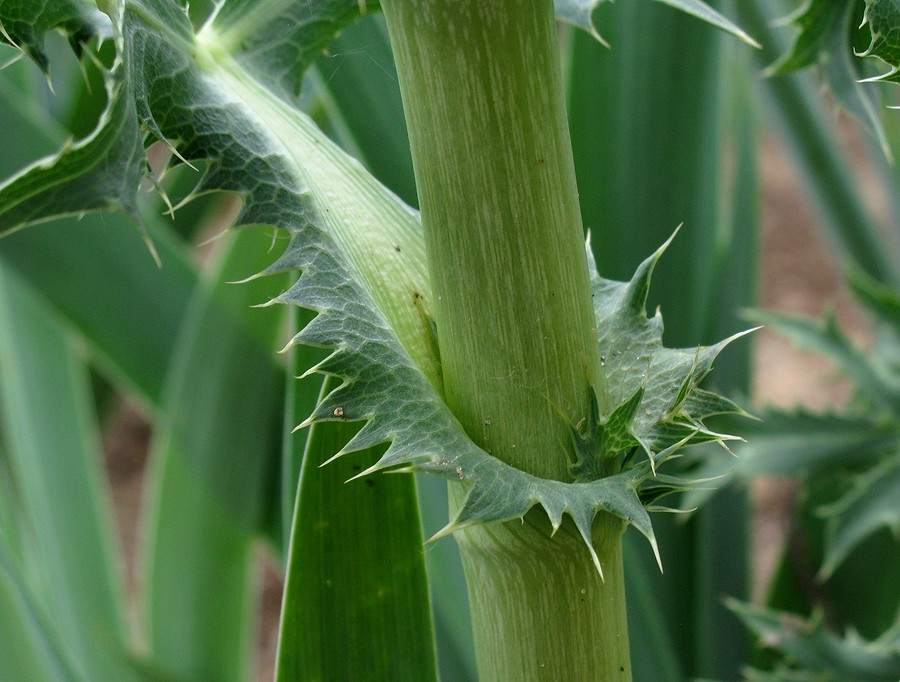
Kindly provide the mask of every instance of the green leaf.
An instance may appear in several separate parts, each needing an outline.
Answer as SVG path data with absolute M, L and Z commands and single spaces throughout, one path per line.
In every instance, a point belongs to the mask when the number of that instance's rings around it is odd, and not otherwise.
M 601 413 L 610 414 L 633 398 L 638 390 L 642 391 L 629 431 L 646 452 L 655 466 L 673 454 L 666 449 L 724 438 L 703 426 L 703 420 L 726 409 L 727 402 L 711 400 L 707 391 L 698 399 L 687 399 L 711 369 L 714 360 L 725 346 L 738 336 L 732 337 L 715 345 L 693 349 L 667 349 L 662 344 L 663 330 L 662 317 L 658 311 L 651 319 L 647 317 L 645 309 L 652 271 L 671 240 L 641 264 L 630 282 L 618 283 L 601 278 L 592 257 L 588 259 L 605 381 L 600 390 Z
M 28 3 L 20 1 L 4 0 L 0 5 L 0 42 L 5 42 L 19 48 L 31 58 L 45 74 L 49 75 L 49 62 L 44 47 L 44 37 L 50 31 L 56 29 L 66 34 L 77 53 L 81 51 L 82 43 L 94 36 L 108 37 L 112 34 L 108 17 L 99 11 L 95 3 L 88 0 L 34 0 Z
M 180 325 L 197 277 L 196 268 L 187 260 L 185 245 L 174 241 L 166 226 L 156 219 L 147 220 L 147 226 L 163 266 L 159 268 L 148 253 L 145 245 L 122 216 L 87 216 L 79 221 L 67 220 L 17 232 L 0 240 L 0 260 L 45 297 L 57 313 L 82 334 L 102 369 L 137 393 L 150 410 L 160 406 L 163 381 L 176 341 L 174 332 Z
M 896 537 L 900 536 L 900 450 L 868 471 L 858 476 L 850 490 L 834 503 L 820 510 L 821 515 L 828 518 L 825 557 L 820 573 L 826 579 L 859 543 L 883 526 L 887 526 Z
M 379 7 L 375 0 L 320 0 L 312 3 L 299 0 L 231 0 L 221 4 L 213 19 L 201 33 L 201 39 L 231 54 L 247 72 L 263 75 L 268 86 L 290 99 L 299 93 L 304 73 L 313 60 L 327 47 L 336 33 L 359 16 Z
M 897 289 L 881 283 L 871 277 L 858 268 L 851 268 L 847 275 L 848 283 L 854 295 L 874 313 L 879 320 L 888 326 L 900 332 L 900 293 Z
M 83 140 L 67 143 L 58 154 L 38 161 L 0 185 L 0 235 L 28 225 L 67 215 L 79 215 L 92 210 L 122 210 L 137 219 L 136 195 L 145 170 L 142 135 L 135 123 L 133 99 L 121 92 L 124 85 L 122 59 L 117 59 L 106 81 L 108 105 L 95 130 Z M 41 47 L 45 32 L 59 27 L 85 41 L 90 35 L 109 36 L 108 18 L 82 0 L 41 0 L 36 24 L 33 6 L 5 1 L 0 6 L 0 21 L 4 30 L 12 29 L 11 40 L 32 56 L 40 68 L 47 69 L 47 58 Z
M 759 47 L 759 43 L 739 27 L 704 2 L 697 0 L 656 0 L 675 8 L 735 36 L 751 46 Z
M 863 25 L 868 25 L 871 36 L 871 41 L 869 47 L 859 56 L 873 56 L 879 58 L 888 65 L 889 69 L 886 73 L 869 80 L 889 81 L 900 84 L 900 0 L 866 0 L 866 7 Z
M 852 2 L 837 2 L 833 0 L 805 0 L 804 4 L 789 19 L 799 30 L 789 50 L 768 68 L 771 74 L 783 74 L 798 69 L 813 65 L 818 62 L 833 32 L 843 30 L 847 8 Z
M 253 586 L 253 540 L 267 522 L 266 492 L 273 487 L 280 428 L 283 371 L 272 363 L 281 323 L 280 311 L 251 308 L 277 291 L 283 278 L 238 286 L 228 283 L 259 268 L 270 259 L 271 236 L 260 229 L 247 229 L 230 236 L 217 265 L 196 290 L 180 334 L 168 374 L 163 407 L 152 448 L 144 530 L 147 547 L 144 557 L 146 633 L 151 654 L 183 679 L 242 680 L 248 671 L 254 631 L 251 598 Z
M 789 50 L 773 63 L 767 71 L 771 74 L 782 75 L 795 70 L 815 65 L 820 66 L 827 83 L 841 105 L 873 131 L 886 155 L 890 156 L 890 149 L 880 118 L 875 91 L 862 85 L 862 64 L 858 58 L 873 50 L 890 56 L 892 50 L 885 36 L 872 34 L 872 42 L 867 53 L 855 53 L 853 40 L 857 29 L 861 4 L 858 0 L 839 2 L 832 0 L 807 0 L 790 19 L 799 30 Z M 889 35 L 896 31 L 897 21 L 890 14 L 896 11 L 896 0 L 890 0 L 882 6 L 880 0 L 875 0 L 878 4 L 876 24 Z M 895 74 L 893 70 L 879 78 L 891 80 Z M 866 17 L 874 12 L 867 0 Z M 894 25 L 889 27 L 884 22 L 894 20 Z M 871 19 L 864 19 L 862 24 L 871 23 Z
M 686 413 L 680 393 L 686 381 L 692 389 L 710 369 L 712 361 L 726 342 L 697 350 L 663 350 L 660 318 L 647 319 L 644 309 L 650 274 L 661 251 L 643 264 L 630 284 L 594 279 L 601 350 L 607 358 L 606 382 L 598 390 L 601 413 L 605 416 L 644 385 L 645 391 L 630 428 L 651 459 L 617 475 L 580 484 L 545 481 L 513 469 L 474 446 L 440 397 L 440 373 L 428 304 L 429 291 L 423 241 L 418 218 L 322 136 L 309 120 L 251 76 L 228 50 L 239 46 L 217 42 L 218 16 L 195 37 L 182 9 L 162 0 L 125 1 L 119 18 L 121 57 L 128 68 L 111 73 L 112 91 L 108 127 L 137 128 L 123 102 L 125 93 L 134 93 L 138 115 L 147 127 L 175 146 L 183 159 L 204 160 L 208 166 L 196 192 L 220 189 L 238 192 L 245 202 L 237 222 L 276 225 L 291 233 L 287 250 L 266 273 L 302 269 L 300 281 L 276 300 L 300 304 L 321 314 L 292 340 L 337 349 L 315 369 L 342 377 L 345 383 L 326 397 L 309 420 L 369 421 L 339 454 L 392 442 L 386 453 L 366 473 L 397 466 L 434 473 L 464 484 L 468 494 L 459 514 L 440 534 L 476 523 L 520 518 L 536 503 L 545 508 L 555 529 L 569 512 L 599 568 L 590 539 L 593 517 L 603 509 L 635 525 L 655 545 L 652 527 L 637 490 L 653 469 L 686 443 L 725 438 L 703 427 L 704 414 Z M 51 168 L 43 175 L 38 168 L 6 187 L 6 195 L 33 177 L 39 186 L 60 175 Z
M 309 435 L 298 491 L 286 577 L 278 653 L 276 680 L 357 680 L 422 682 L 436 679 L 434 643 L 414 477 L 386 476 L 345 483 L 363 468 L 349 457 L 322 469 L 319 465 L 346 442 L 356 430 L 351 424 L 316 424 Z M 334 379 L 326 381 L 325 390 L 334 389 Z
M 816 321 L 796 316 L 768 313 L 753 312 L 751 318 L 771 327 L 776 331 L 798 345 L 820 353 L 833 362 L 852 380 L 856 389 L 876 406 L 894 415 L 900 415 L 900 377 L 891 375 L 882 367 L 873 363 L 841 333 L 837 326 L 833 315 L 827 316 L 822 324 Z
M 297 263 L 304 272 L 298 284 L 279 299 L 308 306 L 313 302 L 322 314 L 294 338 L 294 342 L 338 348 L 313 370 L 342 377 L 344 383 L 324 398 L 307 422 L 369 420 L 335 458 L 388 441 L 390 446 L 382 457 L 360 475 L 391 468 L 436 474 L 464 486 L 465 500 L 456 516 L 435 538 L 475 524 L 521 518 L 536 504 L 545 508 L 554 529 L 558 529 L 566 512 L 572 517 L 599 570 L 600 562 L 590 541 L 593 518 L 601 509 L 634 525 L 656 547 L 653 530 L 638 493 L 641 483 L 651 475 L 651 463 L 660 464 L 692 439 L 723 438 L 704 429 L 701 420 L 707 415 L 675 415 L 691 423 L 670 421 L 673 402 L 686 378 L 699 382 L 724 344 L 687 352 L 662 348 L 660 318 L 647 319 L 643 308 L 652 269 L 662 250 L 644 263 L 629 284 L 602 280 L 592 266 L 598 328 L 606 373 L 605 400 L 629 399 L 644 384 L 659 394 L 642 399 L 632 429 L 638 440 L 643 439 L 651 459 L 619 474 L 584 483 L 568 483 L 541 479 L 510 467 L 474 445 L 423 374 L 414 365 L 371 304 L 350 308 L 349 299 L 362 294 L 323 285 L 344 278 L 334 265 L 327 271 L 319 270 L 320 254 L 307 252 L 306 260 Z M 684 482 L 659 479 L 678 488 Z
M 758 43 L 742 29 L 701 0 L 656 0 L 695 17 L 737 37 L 748 44 L 758 47 Z M 593 12 L 599 5 L 608 0 L 555 0 L 555 7 L 558 18 L 587 32 L 601 42 L 606 44 L 597 31 L 592 18 Z
M 26 577 L 5 546 L 4 538 L 0 538 L 0 630 L 3 634 L 0 644 L 0 678 L 11 680 L 57 680 L 61 682 L 73 681 L 78 679 L 60 646 L 57 636 L 35 600 Z
M 745 182 L 734 188 L 731 208 L 728 188 L 737 168 L 745 178 L 754 174 L 752 122 L 759 97 L 745 91 L 743 64 L 732 64 L 734 57 L 749 58 L 757 55 L 707 25 L 653 2 L 618 2 L 598 10 L 600 27 L 614 48 L 606 51 L 587 35 L 573 34 L 569 102 L 570 122 L 584 223 L 591 229 L 599 270 L 610 279 L 627 279 L 637 263 L 670 235 L 673 226 L 683 220 L 685 227 L 653 274 L 662 285 L 651 291 L 650 311 L 659 305 L 666 317 L 665 337 L 669 346 L 708 343 L 745 327 L 734 311 L 752 305 L 756 231 L 753 204 L 756 190 Z M 649 551 L 626 557 L 626 580 L 636 569 L 633 559 L 648 562 L 641 574 L 651 583 L 637 587 L 628 583 L 629 622 L 645 622 L 654 634 L 632 633 L 632 642 L 665 636 L 675 653 L 650 660 L 633 647 L 635 679 L 735 678 L 746 657 L 745 633 L 735 618 L 721 607 L 721 594 L 742 594 L 747 585 L 743 538 L 747 507 L 739 501 L 724 508 L 704 509 L 690 518 L 666 516 L 653 518 L 667 572 L 658 581 Z M 737 348 L 716 362 L 715 385 L 746 393 L 747 350 Z M 717 524 L 727 527 L 733 542 L 723 546 Z M 714 461 L 728 465 L 733 460 L 716 447 Z M 665 662 L 675 657 L 682 667 L 671 672 Z M 650 613 L 635 613 L 641 604 L 649 605 Z M 739 222 L 728 221 L 727 214 L 739 215 Z M 739 568 L 733 571 L 717 570 L 722 565 Z M 740 112 L 742 121 L 731 118 L 731 112 Z M 640 588 L 653 596 L 638 597 Z M 733 3 L 734 13 L 746 3 Z M 740 161 L 723 165 L 724 158 Z M 758 28 L 748 32 L 758 38 Z
M 828 469 L 843 466 L 868 465 L 896 449 L 899 435 L 897 424 L 874 422 L 868 418 L 834 414 L 812 414 L 804 411 L 784 412 L 771 410 L 763 414 L 760 422 L 749 426 L 744 432 L 749 442 L 737 446 L 737 473 L 746 478 L 764 474 L 803 476 L 815 476 Z
M 877 640 L 869 642 L 852 633 L 842 638 L 836 636 L 825 629 L 820 616 L 806 620 L 789 613 L 774 611 L 730 600 L 728 605 L 748 627 L 756 633 L 763 645 L 781 651 L 792 665 L 797 665 L 815 674 L 814 679 L 823 682 L 892 682 L 900 677 L 900 621 Z M 789 676 L 776 679 L 791 679 Z M 802 676 L 795 679 L 806 679 Z
M 101 448 L 87 372 L 56 322 L 37 297 L 5 266 L 0 272 L 0 364 L 3 429 L 16 489 L 21 498 L 21 522 L 27 530 L 26 570 L 33 581 L 39 603 L 60 640 L 72 668 L 85 678 L 126 679 L 114 651 L 125 646 L 125 624 L 120 578 L 116 571 L 109 495 L 101 469 Z

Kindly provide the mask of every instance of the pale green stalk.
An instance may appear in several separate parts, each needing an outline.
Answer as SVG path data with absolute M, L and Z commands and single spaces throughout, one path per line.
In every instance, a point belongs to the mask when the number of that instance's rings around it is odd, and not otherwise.
M 588 415 L 590 385 L 594 386 L 604 407 L 599 355 L 563 95 L 552 0 L 384 0 L 383 4 L 393 45 L 409 131 L 429 261 L 446 399 L 470 436 L 489 453 L 518 468 L 543 477 L 567 481 L 571 451 L 570 426 Z M 533 512 L 521 523 L 498 524 L 458 533 L 470 595 L 481 680 L 630 680 L 620 545 L 621 523 L 601 514 L 594 525 L 594 540 L 606 573 L 603 583 L 575 532 L 566 523 L 552 541 L 544 512 Z

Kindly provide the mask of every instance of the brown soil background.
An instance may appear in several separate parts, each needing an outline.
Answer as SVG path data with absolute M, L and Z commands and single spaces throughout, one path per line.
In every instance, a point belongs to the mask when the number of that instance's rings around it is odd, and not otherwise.
M 866 322 L 847 294 L 832 256 L 805 203 L 803 191 L 775 141 L 763 144 L 760 160 L 762 187 L 762 245 L 759 302 L 761 308 L 819 316 L 827 309 L 834 309 L 840 325 L 857 339 L 866 340 Z M 848 397 L 848 386 L 837 377 L 832 367 L 817 356 L 797 349 L 765 329 L 754 337 L 754 404 L 769 404 L 785 407 L 801 405 L 817 410 L 840 403 Z M 104 429 L 107 463 L 130 594 L 136 594 L 135 561 L 142 480 L 151 427 L 132 404 L 126 402 L 109 417 Z M 752 487 L 753 519 L 753 597 L 761 600 L 785 539 L 792 489 L 790 482 L 777 479 L 758 480 Z M 255 680 L 272 680 L 282 583 L 270 561 L 262 573 L 258 659 L 255 665 Z M 845 145 L 859 164 L 863 178 L 869 172 L 859 151 L 864 146 L 854 135 L 852 126 L 841 125 Z M 870 198 L 877 215 L 885 214 L 876 196 Z

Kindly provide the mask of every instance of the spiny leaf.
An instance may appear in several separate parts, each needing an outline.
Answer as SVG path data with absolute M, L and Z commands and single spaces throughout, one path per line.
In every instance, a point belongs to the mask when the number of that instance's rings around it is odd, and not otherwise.
M 0 236 L 25 226 L 68 215 L 76 215 L 95 210 L 121 210 L 137 220 L 137 192 L 145 172 L 143 139 L 134 119 L 134 101 L 121 93 L 123 84 L 110 79 L 108 93 L 111 103 L 94 132 L 86 139 L 66 145 L 58 155 L 41 160 L 0 185 Z M 123 68 L 120 61 L 113 69 L 117 73 Z
M 891 157 L 891 151 L 880 117 L 876 90 L 863 85 L 862 62 L 858 56 L 886 54 L 890 57 L 895 51 L 899 24 L 894 13 L 897 0 L 874 0 L 877 10 L 867 5 L 866 16 L 875 13 L 875 19 L 864 19 L 864 25 L 878 26 L 880 39 L 872 30 L 872 41 L 868 50 L 860 55 L 854 51 L 854 38 L 856 34 L 861 3 L 856 0 L 841 2 L 834 0 L 807 0 L 789 19 L 799 29 L 789 50 L 768 68 L 769 75 L 779 75 L 810 66 L 819 65 L 825 81 L 839 103 L 843 107 L 874 133 L 886 156 Z M 896 75 L 893 69 L 882 77 L 889 81 Z
M 829 577 L 855 546 L 880 528 L 886 526 L 900 540 L 900 449 L 895 454 L 885 459 L 877 466 L 859 476 L 851 489 L 837 501 L 820 511 L 828 519 L 825 556 L 820 573 L 823 579 Z
M 801 674 L 796 671 L 795 665 L 813 674 L 812 678 L 820 682 L 893 682 L 900 678 L 900 620 L 877 640 L 868 642 L 852 632 L 842 638 L 826 631 L 820 615 L 815 615 L 808 620 L 789 613 L 770 610 L 730 600 L 726 604 L 759 638 L 763 645 L 780 651 L 791 665 L 787 669 L 792 675 Z M 802 677 L 779 677 L 776 679 L 810 679 Z
M 836 30 L 842 31 L 848 3 L 831 0 L 806 0 L 803 5 L 788 19 L 799 29 L 789 50 L 767 69 L 771 75 L 780 75 L 802 68 L 814 65 L 820 58 L 827 45 L 829 36 Z
M 879 58 L 888 65 L 889 69 L 885 74 L 869 79 L 900 83 L 900 0 L 866 0 L 866 7 L 863 24 L 868 26 L 871 34 L 871 41 L 869 47 L 859 56 L 871 56 Z
M 881 367 L 873 363 L 841 333 L 837 326 L 833 315 L 829 314 L 822 323 L 802 317 L 771 313 L 754 312 L 751 318 L 771 327 L 779 333 L 800 346 L 820 353 L 833 362 L 852 380 L 857 390 L 878 408 L 885 410 L 896 416 L 900 414 L 900 377 L 894 376 Z
M 663 325 L 659 312 L 648 319 L 645 309 L 652 271 L 671 239 L 640 265 L 629 283 L 614 282 L 600 278 L 589 247 L 589 267 L 603 370 L 605 380 L 600 395 L 600 413 L 610 414 L 641 390 L 639 406 L 634 413 L 629 431 L 645 450 L 654 466 L 672 454 L 672 446 L 722 439 L 720 435 L 706 429 L 702 422 L 714 414 L 733 411 L 734 404 L 703 391 L 696 400 L 692 398 L 694 390 L 711 369 L 714 359 L 735 336 L 712 346 L 693 349 L 668 349 L 662 345 Z
M 94 36 L 111 37 L 111 27 L 107 16 L 100 12 L 91 0 L 4 0 L 0 5 L 0 40 L 20 49 L 32 59 L 45 74 L 49 76 L 49 62 L 44 47 L 44 37 L 50 31 L 56 29 L 65 33 L 76 52 L 80 53 L 83 43 Z
M 509 466 L 475 446 L 436 392 L 411 363 L 371 309 L 357 309 L 354 321 L 336 316 L 336 310 L 347 308 L 338 295 L 328 291 L 315 305 L 324 313 L 295 337 L 295 341 L 335 345 L 344 337 L 339 349 L 317 369 L 341 376 L 345 383 L 325 398 L 307 422 L 335 420 L 370 420 L 336 457 L 388 440 L 392 442 L 382 458 L 360 475 L 391 468 L 432 473 L 461 483 L 467 492 L 459 513 L 435 538 L 475 524 L 522 518 L 534 505 L 543 507 L 556 530 L 567 513 L 573 520 L 600 571 L 600 558 L 595 555 L 590 539 L 593 519 L 602 510 L 634 525 L 657 549 L 651 523 L 640 496 L 641 485 L 653 476 L 652 464 L 659 465 L 683 446 L 695 441 L 727 439 L 702 427 L 703 412 L 690 416 L 693 423 L 673 422 L 670 411 L 684 381 L 699 382 L 724 344 L 690 351 L 663 349 L 659 316 L 648 321 L 643 308 L 652 269 L 662 250 L 641 265 L 631 283 L 614 282 L 600 278 L 592 264 L 598 327 L 606 372 L 605 399 L 625 405 L 618 410 L 597 409 L 587 428 L 608 427 L 618 438 L 612 450 L 642 441 L 651 457 L 620 473 L 599 479 L 596 453 L 578 473 L 596 479 L 572 483 L 540 479 Z M 309 306 L 308 290 L 323 293 L 323 289 L 306 283 L 320 276 L 307 270 L 296 287 L 281 300 Z M 595 447 L 609 455 L 608 441 L 595 432 L 589 435 L 577 433 L 582 448 Z M 686 482 L 657 478 L 654 485 L 682 488 Z M 350 339 L 344 331 L 350 325 L 356 332 Z M 647 396 L 651 386 L 662 395 Z
M 585 31 L 606 46 L 607 44 L 597 31 L 593 21 L 594 10 L 605 0 L 554 0 L 556 14 L 558 19 L 573 25 Z
M 145 171 L 142 136 L 136 124 L 133 99 L 121 91 L 125 88 L 123 63 L 118 57 L 106 79 L 108 106 L 93 133 L 83 140 L 68 143 L 57 155 L 40 160 L 0 185 L 0 235 L 27 225 L 67 215 L 75 215 L 94 210 L 122 210 L 133 217 L 137 217 L 136 194 Z M 92 35 L 103 37 L 110 35 L 109 19 L 83 0 L 43 0 L 34 4 L 7 0 L 0 3 L 0 28 L 7 41 L 23 50 L 46 73 L 49 65 L 43 47 L 44 36 L 49 30 L 60 29 L 78 39 L 78 46 Z
M 212 22 L 208 22 L 201 35 L 205 43 L 213 43 L 233 56 L 249 73 L 259 74 L 268 86 L 288 98 L 294 97 L 299 93 L 305 71 L 312 61 L 325 49 L 339 30 L 366 11 L 378 9 L 376 0 L 319 0 L 315 2 L 292 0 L 230 0 L 221 4 Z
M 642 387 L 630 398 L 617 407 L 608 418 L 600 418 L 595 391 L 591 390 L 590 412 L 586 422 L 581 429 L 578 424 L 572 428 L 572 437 L 576 460 L 569 468 L 570 474 L 575 481 L 595 480 L 602 477 L 610 465 L 608 460 L 628 449 L 640 445 L 630 431 L 635 413 L 643 396 Z
M 737 37 L 748 44 L 759 47 L 758 43 L 742 29 L 701 0 L 657 0 L 702 20 Z M 592 18 L 595 9 L 602 3 L 609 0 L 555 0 L 555 7 L 558 18 L 579 28 L 584 30 L 605 45 L 606 43 L 597 31 Z
M 877 421 L 866 417 L 835 414 L 814 414 L 800 410 L 791 412 L 770 410 L 762 414 L 761 421 L 747 428 L 748 443 L 738 447 L 738 471 L 747 479 L 761 474 L 807 476 L 816 476 L 827 470 L 842 466 L 869 466 L 896 449 L 900 441 L 900 430 L 896 423 Z
M 236 224 L 260 223 L 275 226 L 290 235 L 285 251 L 266 272 L 302 270 L 300 281 L 275 300 L 307 307 L 320 314 L 291 341 L 332 348 L 332 354 L 311 370 L 339 376 L 343 382 L 322 401 L 307 421 L 367 421 L 336 457 L 389 441 L 386 453 L 363 473 L 392 469 L 429 472 L 460 483 L 466 496 L 458 514 L 438 536 L 475 524 L 522 518 L 533 506 L 543 506 L 555 530 L 569 514 L 600 571 L 601 563 L 591 543 L 592 519 L 603 510 L 635 526 L 658 552 L 650 520 L 641 498 L 641 485 L 653 476 L 654 469 L 687 444 L 728 438 L 703 427 L 705 417 L 730 408 L 729 402 L 693 392 L 727 341 L 707 348 L 674 351 L 663 347 L 661 317 L 647 318 L 644 308 L 652 270 L 662 250 L 646 261 L 629 283 L 602 280 L 591 262 L 597 324 L 606 377 L 598 392 L 598 415 L 614 435 L 608 453 L 636 440 L 649 456 L 614 476 L 573 483 L 539 479 L 494 459 L 471 441 L 442 399 L 439 361 L 435 354 L 428 305 L 430 297 L 423 236 L 417 216 L 338 149 L 301 113 L 283 99 L 284 73 L 275 65 L 260 76 L 248 72 L 247 38 L 238 15 L 276 31 L 249 1 L 224 6 L 196 36 L 181 5 L 165 0 L 123 0 L 116 15 L 118 57 L 127 67 L 111 71 L 111 106 L 95 137 L 115 125 L 134 134 L 143 127 L 168 142 L 182 159 L 205 162 L 196 191 L 226 190 L 238 193 L 245 203 Z M 0 206 L 30 183 L 38 186 L 31 198 L 53 193 L 62 179 L 59 170 L 31 170 L 0 191 Z M 656 478 L 650 499 L 687 484 L 680 480 Z M 34 200 L 41 217 L 56 210 L 50 202 Z M 339 27 L 323 15 L 320 38 Z M 240 30 L 242 39 L 220 43 L 219 35 Z M 268 7 L 284 11 L 293 3 L 273 1 Z M 129 169 L 144 168 L 143 160 L 134 160 Z
M 759 47 L 759 43 L 739 27 L 704 2 L 697 0 L 657 0 L 698 18 L 737 37 L 746 43 L 755 47 Z

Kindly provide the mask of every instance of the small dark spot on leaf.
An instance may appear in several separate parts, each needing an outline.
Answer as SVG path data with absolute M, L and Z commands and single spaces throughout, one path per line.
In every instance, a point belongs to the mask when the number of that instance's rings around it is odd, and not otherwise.
M 537 160 L 537 165 L 540 166 L 544 164 L 544 160 L 545 159 L 541 158 Z
M 620 666 L 619 668 L 620 672 L 624 672 L 625 671 L 625 667 L 621 665 Z
M 354 471 L 361 471 L 361 466 L 357 464 L 353 464 L 352 467 Z
M 366 485 L 371 488 L 375 486 L 375 481 L 370 478 L 366 478 L 365 481 Z
M 399 245 L 395 245 L 394 248 L 397 253 L 401 252 L 401 248 Z

